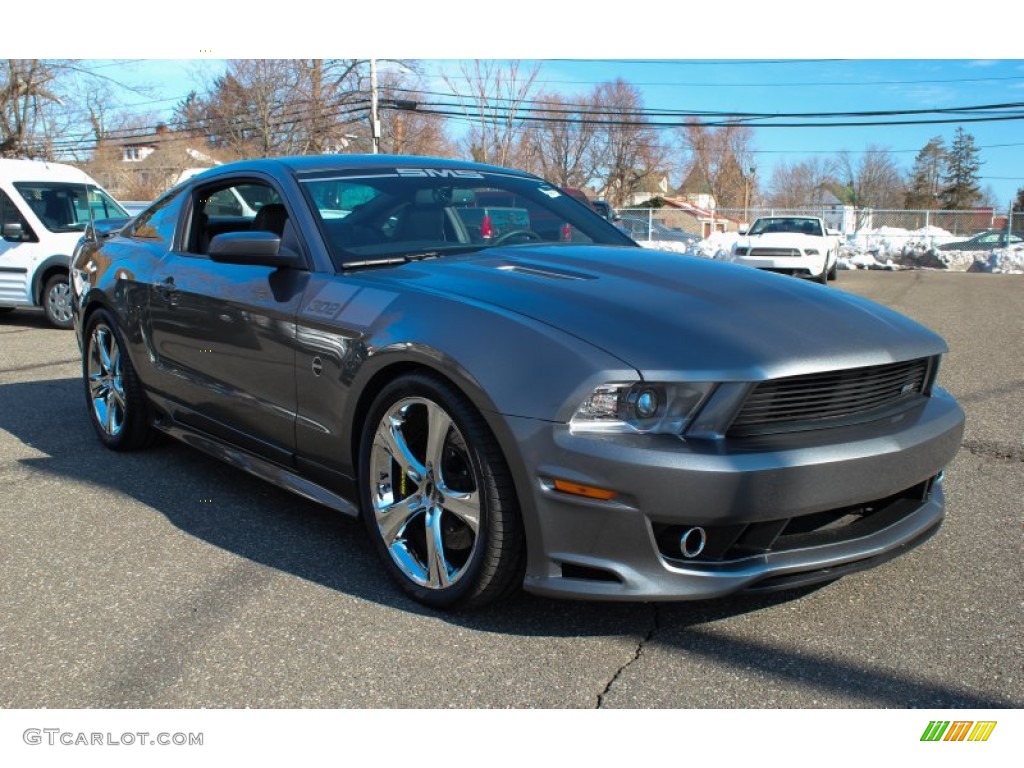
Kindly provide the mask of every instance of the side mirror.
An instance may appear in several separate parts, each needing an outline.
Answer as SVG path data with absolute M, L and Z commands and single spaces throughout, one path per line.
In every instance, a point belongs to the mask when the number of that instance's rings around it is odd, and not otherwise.
M 749 231 L 749 226 L 744 224 L 739 226 L 737 230 L 738 234 L 742 235 L 746 235 Z
M 84 239 L 95 242 L 109 238 L 121 231 L 131 220 L 130 218 L 116 218 L 114 219 L 97 219 L 87 224 L 84 233 Z
M 23 226 L 20 222 L 9 222 L 2 225 L 2 236 L 4 239 L 20 241 L 24 238 L 25 234 Z
M 289 249 L 281 249 L 281 239 L 274 233 L 258 231 L 227 232 L 211 239 L 208 253 L 210 260 L 219 263 L 240 264 L 280 268 L 299 266 L 300 261 L 298 255 Z

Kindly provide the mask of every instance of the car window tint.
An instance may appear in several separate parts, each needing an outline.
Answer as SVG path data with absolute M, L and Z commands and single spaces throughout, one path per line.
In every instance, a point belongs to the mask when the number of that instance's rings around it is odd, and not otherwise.
M 165 197 L 155 203 L 148 209 L 139 215 L 126 234 L 133 238 L 161 242 L 169 247 L 173 239 L 175 229 L 180 211 L 182 200 L 184 196 L 183 192 Z

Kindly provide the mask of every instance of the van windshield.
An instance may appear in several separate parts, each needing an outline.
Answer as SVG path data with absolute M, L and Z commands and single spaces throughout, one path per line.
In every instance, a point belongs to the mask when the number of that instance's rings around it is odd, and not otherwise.
M 94 185 L 64 182 L 15 182 L 14 186 L 29 207 L 48 230 L 54 233 L 83 231 L 91 219 L 129 218 L 129 214 L 105 192 Z

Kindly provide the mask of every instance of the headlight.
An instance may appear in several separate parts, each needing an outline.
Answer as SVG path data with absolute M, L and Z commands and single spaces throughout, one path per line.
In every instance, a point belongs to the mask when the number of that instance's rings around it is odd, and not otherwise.
M 570 423 L 572 430 L 584 432 L 681 434 L 714 387 L 711 383 L 638 383 L 613 383 L 600 386 L 578 407 Z
M 818 255 L 819 253 L 818 249 L 814 248 L 807 248 L 809 249 L 805 249 L 805 255 Z

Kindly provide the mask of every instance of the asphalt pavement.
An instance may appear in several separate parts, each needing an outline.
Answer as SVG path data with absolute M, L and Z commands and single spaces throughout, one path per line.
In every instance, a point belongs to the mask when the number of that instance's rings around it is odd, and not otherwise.
M 951 346 L 939 382 L 954 393 L 969 414 L 963 447 L 946 473 L 947 519 L 938 535 L 914 551 L 881 567 L 815 589 L 698 603 L 616 604 L 553 601 L 523 594 L 479 613 L 450 615 L 430 612 L 402 596 L 387 579 L 360 524 L 262 482 L 170 440 L 140 454 L 112 454 L 101 447 L 87 421 L 75 335 L 47 328 L 40 313 L 15 311 L 0 318 L 0 708 L 480 707 L 491 708 L 1024 707 L 1021 546 L 1024 479 L 1024 277 L 926 272 L 841 272 L 835 288 L 874 298 L 921 321 L 944 336 Z

